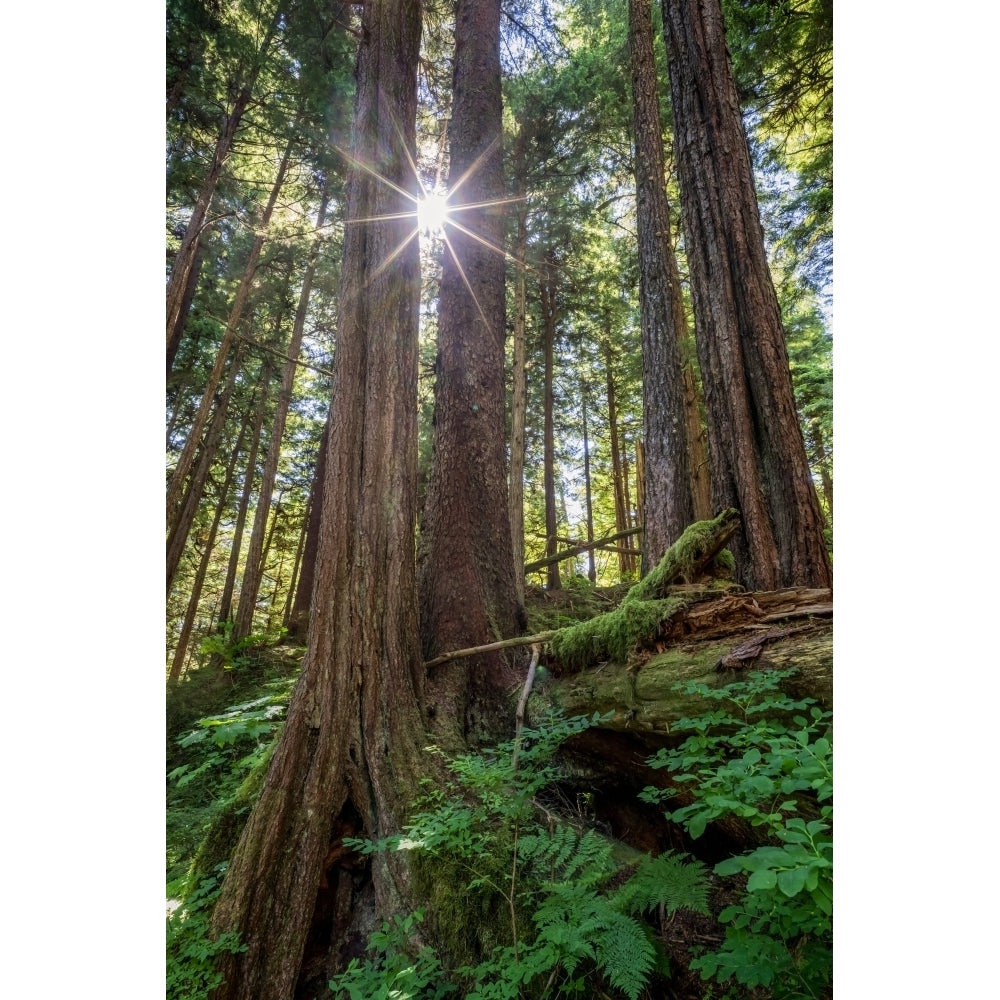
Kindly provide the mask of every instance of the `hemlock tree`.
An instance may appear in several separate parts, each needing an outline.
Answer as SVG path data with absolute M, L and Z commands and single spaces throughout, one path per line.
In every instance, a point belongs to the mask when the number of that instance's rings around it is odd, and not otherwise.
M 371 0 L 363 6 L 353 147 L 355 161 L 348 183 L 338 345 L 335 360 L 323 511 L 308 647 L 300 677 L 260 795 L 232 857 L 213 917 L 213 932 L 237 931 L 248 950 L 225 958 L 215 1000 L 292 1000 L 330 845 L 348 830 L 376 838 L 401 827 L 416 791 L 424 733 L 419 700 L 422 672 L 416 612 L 414 549 L 416 466 L 418 263 L 415 226 L 398 216 L 413 207 L 400 191 L 414 189 L 415 179 L 409 165 L 415 153 L 416 73 L 421 21 L 420 5 L 410 0 Z M 401 910 L 406 889 L 405 853 L 394 853 L 373 862 L 370 883 L 354 906 L 341 909 L 333 936 L 342 940 L 349 920 Z M 326 879 L 352 878 L 334 866 Z
M 823 534 L 823 520 L 809 468 L 794 399 L 779 305 L 767 264 L 749 150 L 734 82 L 719 0 L 662 0 L 687 256 L 689 261 L 699 360 L 703 378 L 712 468 L 712 498 L 715 509 L 736 506 L 742 514 L 743 531 L 733 542 L 740 580 L 747 588 L 768 590 L 791 585 L 830 587 L 832 574 Z
M 523 610 L 517 596 L 508 508 L 505 394 L 505 321 L 504 198 L 499 41 L 500 0 L 457 0 L 449 178 L 451 215 L 440 285 L 432 461 L 422 521 L 420 567 L 421 628 L 426 659 L 444 651 L 478 645 L 516 634 L 523 626 Z M 506 657 L 497 653 L 445 664 L 434 669 L 427 679 L 428 712 L 435 735 L 448 750 L 464 746 L 466 737 L 492 725 L 478 713 L 499 713 L 514 675 Z

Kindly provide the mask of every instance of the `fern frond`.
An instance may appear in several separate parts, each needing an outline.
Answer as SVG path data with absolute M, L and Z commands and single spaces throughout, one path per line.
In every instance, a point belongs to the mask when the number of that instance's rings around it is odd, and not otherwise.
M 642 860 L 629 880 L 620 887 L 612 897 L 612 904 L 622 912 L 647 912 L 663 904 L 669 914 L 681 908 L 702 914 L 708 914 L 708 885 L 706 868 L 699 862 L 685 859 L 671 851 L 654 858 L 647 856 Z
M 607 926 L 595 938 L 596 961 L 601 971 L 612 985 L 623 991 L 630 1000 L 637 1000 L 656 961 L 656 950 L 647 929 L 635 919 L 611 910 L 612 915 Z

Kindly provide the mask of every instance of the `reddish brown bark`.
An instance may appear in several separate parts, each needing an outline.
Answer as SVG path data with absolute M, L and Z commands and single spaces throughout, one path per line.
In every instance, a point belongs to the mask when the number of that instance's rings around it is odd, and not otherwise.
M 347 216 L 326 478 L 309 641 L 301 673 L 263 788 L 232 857 L 213 917 L 214 931 L 238 931 L 249 950 L 226 958 L 215 1000 L 289 1000 L 293 995 L 318 894 L 324 880 L 334 893 L 351 890 L 338 867 L 325 872 L 326 858 L 345 856 L 340 841 L 347 829 L 378 838 L 401 828 L 425 764 L 419 696 L 422 674 L 415 599 L 414 537 L 416 482 L 418 259 L 412 223 L 397 217 L 413 205 L 396 191 L 416 188 L 408 162 L 415 154 L 416 74 L 421 8 L 411 0 L 372 0 L 363 7 L 353 148 L 354 158 L 378 171 L 387 184 L 357 166 L 350 171 L 347 188 Z M 404 853 L 373 861 L 371 885 L 378 911 L 387 916 L 403 908 L 407 885 Z
M 457 0 L 449 185 L 454 222 L 446 230 L 448 246 L 443 259 L 440 293 L 432 463 L 422 523 L 420 571 L 421 625 L 426 660 L 443 650 L 478 645 L 518 633 L 524 616 L 517 594 L 509 515 L 504 370 L 505 359 L 504 206 L 488 204 L 504 198 L 502 148 L 498 0 Z M 516 677 L 502 652 L 465 663 L 438 668 L 428 677 L 428 705 L 435 734 L 444 746 L 456 748 L 497 724 L 505 692 Z
M 735 505 L 741 512 L 744 528 L 733 544 L 741 584 L 757 589 L 774 589 L 790 585 L 830 586 L 832 573 L 823 537 L 823 523 L 795 406 L 779 306 L 768 268 L 748 146 L 735 87 L 719 0 L 662 0 L 673 106 L 675 140 L 700 363 L 704 387 L 712 469 L 712 496 L 715 509 Z
M 687 331 L 681 289 L 671 238 L 670 206 L 666 196 L 664 155 L 654 51 L 651 0 L 628 0 L 629 42 L 633 107 L 643 373 L 644 471 L 644 520 L 642 572 L 648 572 L 695 519 L 681 346 Z

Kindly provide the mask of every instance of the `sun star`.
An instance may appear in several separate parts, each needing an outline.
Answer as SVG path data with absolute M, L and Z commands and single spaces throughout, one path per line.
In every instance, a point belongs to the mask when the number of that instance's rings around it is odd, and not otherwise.
M 417 206 L 417 215 L 418 227 L 421 232 L 434 235 L 440 235 L 444 230 L 445 224 L 448 220 L 449 208 L 446 196 L 435 192 L 428 192 L 419 199 Z

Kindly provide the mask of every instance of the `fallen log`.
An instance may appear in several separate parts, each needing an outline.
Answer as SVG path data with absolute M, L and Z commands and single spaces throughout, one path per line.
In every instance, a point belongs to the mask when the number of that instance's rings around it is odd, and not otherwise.
M 580 544 L 526 564 L 523 571 L 527 574 L 542 569 L 552 564 L 566 560 L 594 548 L 599 548 L 624 537 L 630 536 L 641 532 L 642 528 L 633 528 L 610 535 L 594 541 Z

